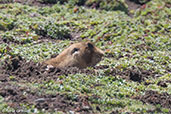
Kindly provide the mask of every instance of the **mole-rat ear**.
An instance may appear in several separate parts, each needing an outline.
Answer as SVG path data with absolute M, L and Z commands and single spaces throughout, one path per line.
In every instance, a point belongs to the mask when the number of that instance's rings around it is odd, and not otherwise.
M 87 44 L 90 49 L 94 48 L 93 44 L 89 42 Z

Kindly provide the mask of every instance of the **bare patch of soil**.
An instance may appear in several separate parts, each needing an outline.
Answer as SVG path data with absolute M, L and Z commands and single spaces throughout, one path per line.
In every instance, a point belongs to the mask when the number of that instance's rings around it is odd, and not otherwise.
M 120 70 L 119 68 L 109 68 L 109 66 L 105 65 L 101 65 L 103 66 L 97 66 L 94 68 L 99 69 L 108 69 L 103 71 L 106 73 L 104 74 L 109 75 L 116 76 L 118 75 L 122 78 L 128 80 L 130 80 L 138 82 L 143 82 L 147 79 L 152 78 L 156 78 L 160 75 L 152 71 L 146 70 L 144 70 L 140 68 L 134 67 L 130 69 L 126 68 L 128 69 L 124 69 Z
M 0 67 L 0 80 L 4 82 L 8 81 L 9 80 L 21 81 L 21 80 L 29 82 L 40 82 L 52 80 L 56 80 L 57 79 L 59 75 L 63 75 L 68 76 L 68 74 L 72 74 L 81 73 L 89 74 L 90 75 L 95 74 L 95 72 L 94 70 L 84 69 L 81 70 L 77 68 L 71 68 L 63 69 L 53 68 L 47 69 L 47 65 L 46 65 L 42 63 L 36 63 L 32 61 L 28 61 L 24 59 L 20 56 L 11 56 L 11 58 L 6 59 L 2 64 Z
M 171 95 L 165 92 L 161 93 L 160 93 L 156 91 L 148 90 L 150 91 L 146 91 L 145 95 L 135 97 L 134 99 L 136 99 L 142 101 L 143 103 L 147 103 L 155 105 L 159 105 L 163 107 L 171 109 Z
M 88 98 L 89 97 L 83 96 L 78 96 L 74 97 L 69 95 L 56 93 L 57 94 L 46 94 L 42 92 L 41 92 L 37 89 L 30 88 L 17 85 L 10 83 L 11 81 L 16 82 L 21 84 L 27 82 L 35 83 L 40 83 L 44 81 L 56 80 L 60 74 L 61 75 L 68 76 L 68 74 L 83 73 L 85 73 L 91 75 L 96 72 L 89 70 L 80 70 L 76 68 L 60 69 L 56 68 L 52 68 L 48 70 L 47 71 L 47 66 L 41 63 L 36 63 L 32 61 L 27 61 L 21 57 L 19 56 L 11 56 L 11 57 L 5 60 L 0 67 L 0 96 L 2 96 L 7 104 L 15 109 L 20 109 L 23 107 L 19 104 L 26 104 L 31 105 L 29 106 L 35 105 L 36 108 L 40 109 L 44 109 L 48 111 L 54 111 L 56 110 L 66 112 L 71 111 L 81 113 L 93 113 L 92 108 L 89 103 Z M 56 55 L 51 56 L 55 58 Z
M 74 67 L 70 68 L 63 69 L 53 68 L 48 69 L 46 64 L 41 63 L 36 63 L 32 61 L 28 61 L 24 59 L 20 56 L 11 56 L 11 57 L 5 60 L 0 67 L 0 81 L 5 82 L 10 81 L 8 80 L 19 81 L 36 82 L 42 82 L 46 81 L 55 80 L 59 77 L 57 76 L 63 75 L 68 76 L 68 74 L 84 73 L 85 74 L 90 75 L 94 74 L 94 75 L 99 73 L 95 70 L 102 69 L 103 69 L 105 74 L 110 76 L 110 75 L 114 76 L 119 75 L 121 78 L 138 82 L 143 82 L 147 79 L 152 78 L 157 78 L 158 74 L 152 71 L 149 71 L 134 67 L 135 68 L 129 69 L 125 69 L 121 70 L 118 68 L 110 68 L 108 67 L 110 66 L 106 65 L 95 66 L 94 69 L 79 69 Z M 58 55 L 54 55 L 51 57 L 55 57 Z M 163 86 L 167 86 L 165 85 L 160 85 Z
M 89 103 L 88 100 L 88 98 L 84 96 L 79 96 L 72 98 L 72 96 L 57 93 L 52 95 L 53 94 L 44 94 L 41 92 L 40 94 L 38 90 L 34 90 L 30 88 L 17 86 L 7 83 L 1 83 L 0 86 L 0 96 L 2 96 L 3 97 L 5 102 L 10 106 L 15 109 L 19 109 L 23 108 L 19 105 L 22 104 L 29 104 L 30 106 L 35 105 L 36 108 L 39 109 L 44 109 L 50 111 L 54 111 L 54 110 L 66 112 L 70 111 L 82 113 L 92 113 L 92 108 Z

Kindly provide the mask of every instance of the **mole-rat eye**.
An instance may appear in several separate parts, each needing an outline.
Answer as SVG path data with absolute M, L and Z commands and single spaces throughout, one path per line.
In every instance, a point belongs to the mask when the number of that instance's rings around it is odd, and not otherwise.
M 76 53 L 74 52 L 79 51 L 79 48 L 74 48 L 71 52 L 71 54 Z
M 94 48 L 93 44 L 91 43 L 87 43 L 87 44 L 90 49 Z

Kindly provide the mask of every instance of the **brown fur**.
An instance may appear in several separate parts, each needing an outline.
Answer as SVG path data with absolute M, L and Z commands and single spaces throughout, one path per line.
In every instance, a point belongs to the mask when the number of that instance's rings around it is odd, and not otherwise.
M 95 66 L 101 59 L 104 54 L 104 52 L 100 49 L 96 47 L 90 42 L 79 42 L 81 43 L 77 43 L 73 44 L 67 48 L 60 54 L 56 57 L 48 60 L 44 62 L 46 63 L 45 64 L 51 65 L 58 68 L 75 67 L 81 68 L 85 68 L 91 66 Z

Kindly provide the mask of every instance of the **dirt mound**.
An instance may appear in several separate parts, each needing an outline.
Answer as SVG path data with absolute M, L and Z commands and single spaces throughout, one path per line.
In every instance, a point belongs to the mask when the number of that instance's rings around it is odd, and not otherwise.
M 5 82 L 9 80 L 18 81 L 23 80 L 29 82 L 41 82 L 46 81 L 53 80 L 57 79 L 59 75 L 63 75 L 68 76 L 68 74 L 84 73 L 88 75 L 96 74 L 94 70 L 84 69 L 80 70 L 80 69 L 74 67 L 72 68 L 63 69 L 53 68 L 48 69 L 47 67 L 48 66 L 41 63 L 36 63 L 32 61 L 28 61 L 19 56 L 12 56 L 4 61 L 2 65 L 0 67 L 0 81 Z
M 166 92 L 160 93 L 156 91 L 148 90 L 150 91 L 146 91 L 145 95 L 141 96 L 138 96 L 134 98 L 140 100 L 144 103 L 147 103 L 155 105 L 159 105 L 163 107 L 171 109 L 171 95 Z
M 152 71 L 149 71 L 134 67 L 130 69 L 124 69 L 122 70 L 118 68 L 111 68 L 107 65 L 105 65 L 95 66 L 94 69 L 79 69 L 74 67 L 65 69 L 52 68 L 48 69 L 47 67 L 48 66 L 41 63 L 36 63 L 32 61 L 28 61 L 19 56 L 11 56 L 10 58 L 6 59 L 0 67 L 0 81 L 5 82 L 10 80 L 17 81 L 24 80 L 30 82 L 41 82 L 46 81 L 55 80 L 59 77 L 57 76 L 63 75 L 68 76 L 68 74 L 84 73 L 85 74 L 90 75 L 99 73 L 95 70 L 102 69 L 103 69 L 105 74 L 110 76 L 110 75 L 114 76 L 119 75 L 121 78 L 138 82 L 142 82 L 152 77 L 153 78 L 157 78 L 155 77 L 159 75 Z M 158 84 L 162 86 L 168 86 L 165 84 L 166 85 Z M 55 55 L 51 56 L 53 57 L 57 56 Z
M 121 69 L 123 68 L 111 68 L 107 65 L 101 65 L 99 66 L 95 66 L 94 69 L 103 69 L 105 74 L 109 76 L 111 75 L 113 76 L 117 76 L 117 75 L 124 79 L 129 80 L 135 81 L 138 82 L 143 82 L 147 79 L 154 78 L 156 78 L 162 75 L 156 73 L 156 72 L 148 70 L 145 70 L 137 67 L 127 68 Z M 146 83 L 148 86 L 150 83 L 149 84 Z M 108 55 L 111 56 L 113 55 Z
M 110 75 L 115 76 L 119 75 L 121 78 L 134 81 L 138 82 L 142 82 L 146 80 L 147 79 L 152 78 L 150 77 L 155 78 L 156 78 L 157 73 L 153 72 L 154 71 L 144 70 L 140 68 L 134 67 L 133 68 L 129 68 L 128 70 L 128 68 L 120 70 L 121 69 L 116 68 L 112 68 L 105 71 L 106 75 Z M 103 67 L 106 68 L 106 66 Z
M 92 107 L 89 105 L 88 98 L 83 96 L 78 96 L 73 98 L 72 96 L 67 95 L 63 94 L 59 94 L 57 93 L 53 95 L 49 94 L 38 93 L 38 90 L 34 90 L 30 88 L 17 86 L 8 83 L 4 83 L 0 84 L 0 94 L 3 98 L 4 97 L 5 102 L 10 106 L 15 109 L 21 109 L 20 103 L 25 103 L 31 105 L 35 105 L 36 108 L 40 109 L 44 109 L 49 111 L 53 111 L 56 110 L 65 112 L 67 111 L 71 111 L 84 113 L 88 113 L 92 112 Z

